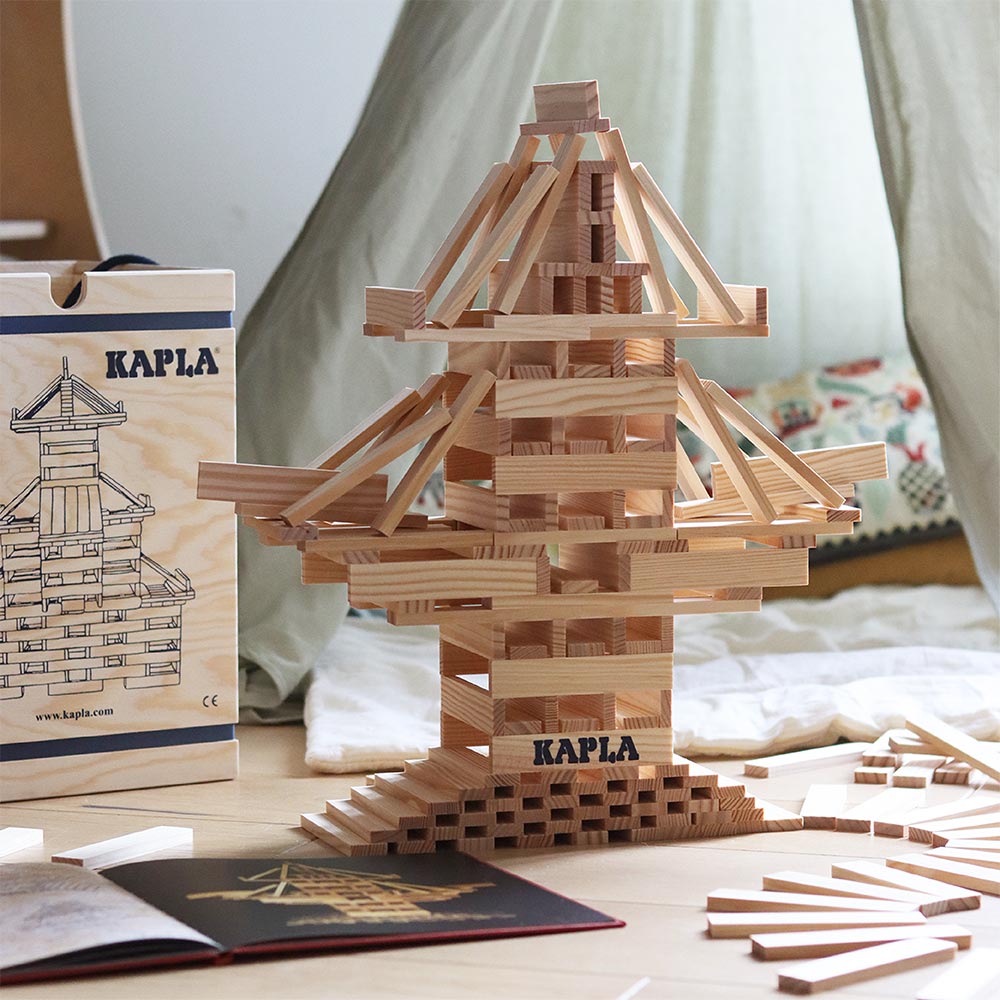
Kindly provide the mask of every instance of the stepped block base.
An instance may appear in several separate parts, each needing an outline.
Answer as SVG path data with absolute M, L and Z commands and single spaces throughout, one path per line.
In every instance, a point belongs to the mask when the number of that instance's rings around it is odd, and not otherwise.
M 424 760 L 406 762 L 404 771 L 369 776 L 368 785 L 354 788 L 350 799 L 327 802 L 325 812 L 301 816 L 301 827 L 344 855 L 357 856 L 458 850 L 475 854 L 503 848 L 534 848 L 662 841 L 801 829 L 804 823 L 799 816 L 753 798 L 740 783 L 676 756 L 670 764 L 643 766 L 630 765 L 601 770 L 562 769 L 518 774 L 491 774 L 486 758 L 472 750 L 437 748 Z

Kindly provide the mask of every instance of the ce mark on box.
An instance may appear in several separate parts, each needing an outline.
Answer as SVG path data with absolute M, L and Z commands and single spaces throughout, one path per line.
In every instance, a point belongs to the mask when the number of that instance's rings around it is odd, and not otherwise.
M 206 708 L 217 708 L 219 704 L 219 694 L 206 694 L 202 699 L 202 705 Z

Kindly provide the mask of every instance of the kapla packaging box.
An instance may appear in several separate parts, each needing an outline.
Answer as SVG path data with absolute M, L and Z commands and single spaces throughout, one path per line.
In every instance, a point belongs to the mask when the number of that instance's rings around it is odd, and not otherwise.
M 234 732 L 237 708 L 235 528 L 230 514 L 195 498 L 198 460 L 233 461 L 235 452 L 234 273 L 145 267 L 86 274 L 86 264 L 58 263 L 0 265 L 0 799 L 11 800 L 232 778 L 238 773 Z M 61 304 L 79 281 L 81 295 L 71 308 Z

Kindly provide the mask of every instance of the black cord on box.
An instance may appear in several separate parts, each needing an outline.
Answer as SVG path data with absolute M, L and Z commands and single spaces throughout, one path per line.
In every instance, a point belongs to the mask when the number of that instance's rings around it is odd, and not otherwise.
M 118 254 L 105 259 L 88 271 L 99 272 L 106 271 L 128 265 L 136 264 L 158 266 L 156 261 L 141 255 L 133 254 Z M 62 308 L 69 308 L 76 304 L 80 297 L 82 289 L 82 279 L 72 289 L 62 304 Z

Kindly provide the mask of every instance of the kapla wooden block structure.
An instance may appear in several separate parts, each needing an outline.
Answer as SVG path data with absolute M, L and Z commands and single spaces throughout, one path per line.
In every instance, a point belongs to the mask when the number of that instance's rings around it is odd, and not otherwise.
M 0 264 L 0 452 L 0 797 L 9 800 L 236 777 L 235 525 L 197 500 L 193 454 L 231 460 L 235 444 L 234 277 L 230 271 L 189 271 L 155 267 L 87 273 L 87 265 L 69 261 Z M 78 282 L 82 291 L 75 305 L 60 305 Z
M 741 786 L 673 755 L 671 721 L 674 616 L 759 609 L 763 586 L 806 583 L 808 550 L 818 535 L 850 533 L 860 511 L 845 504 L 855 480 L 887 475 L 883 444 L 793 454 L 713 382 L 702 380 L 674 349 L 690 337 L 767 337 L 767 289 L 723 284 L 642 164 L 631 163 L 620 135 L 600 113 L 596 81 L 537 87 L 537 121 L 524 124 L 508 162 L 494 164 L 413 288 L 367 288 L 365 335 L 448 344 L 448 371 L 394 397 L 304 468 L 201 464 L 200 497 L 230 501 L 266 544 L 299 547 L 305 583 L 346 583 L 354 607 L 386 609 L 391 623 L 440 625 L 441 745 L 399 773 L 375 775 L 349 799 L 302 818 L 306 828 L 347 854 L 639 841 L 780 829 L 802 825 L 800 818 L 758 805 Z M 716 451 L 713 496 L 709 496 L 676 439 L 678 417 Z M 653 231 L 657 229 L 698 287 L 698 316 L 694 318 L 667 279 Z M 431 520 L 408 509 L 443 459 L 446 515 Z M 422 442 L 415 461 L 388 497 L 384 465 Z M 736 427 L 757 444 L 764 456 L 748 460 L 727 428 Z M 595 134 L 600 158 L 582 158 L 588 133 Z M 543 137 L 553 151 L 541 160 Z M 485 285 L 485 307 L 474 306 Z

